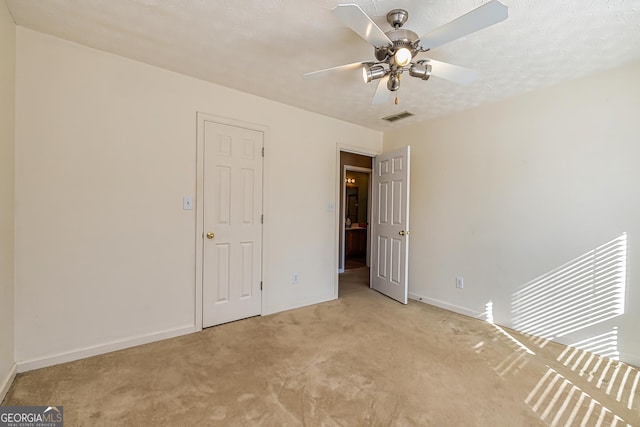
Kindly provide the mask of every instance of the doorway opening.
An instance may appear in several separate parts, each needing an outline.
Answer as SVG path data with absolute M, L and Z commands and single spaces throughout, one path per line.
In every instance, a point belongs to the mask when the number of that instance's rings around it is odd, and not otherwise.
M 338 279 L 339 297 L 352 292 L 369 288 L 370 284 L 369 269 L 371 252 L 370 247 L 371 236 L 369 227 L 371 207 L 371 178 L 373 157 L 365 155 L 340 151 L 340 190 L 339 265 L 339 275 Z
M 349 166 L 345 166 L 345 197 L 343 217 L 345 218 L 344 223 L 344 233 L 343 238 L 344 244 L 343 259 L 344 270 L 366 267 L 369 265 L 368 235 L 369 213 L 369 198 L 370 190 L 369 185 L 371 172 L 362 168 L 356 168 Z

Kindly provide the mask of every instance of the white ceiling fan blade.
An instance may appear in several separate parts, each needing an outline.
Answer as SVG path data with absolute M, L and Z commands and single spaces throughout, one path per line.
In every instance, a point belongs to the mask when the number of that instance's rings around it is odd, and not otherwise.
M 387 36 L 363 10 L 357 4 L 341 4 L 331 11 L 342 21 L 342 23 L 350 28 L 375 47 L 389 46 L 392 42 Z
M 361 67 L 366 63 L 371 61 L 360 61 L 362 62 L 357 62 L 343 65 L 329 68 L 315 71 L 306 73 L 302 77 L 307 80 L 320 78 L 325 76 L 331 74 L 337 73 L 343 71 L 354 70 Z
M 378 105 L 386 103 L 389 98 L 390 92 L 387 88 L 387 83 L 389 79 L 388 75 L 382 78 L 381 78 L 373 98 L 372 104 Z
M 426 59 L 426 63 L 431 65 L 431 75 L 456 83 L 464 85 L 470 84 L 477 79 L 479 74 L 477 71 L 451 64 L 430 59 Z
M 424 49 L 432 49 L 459 38 L 493 25 L 507 19 L 508 15 L 508 8 L 497 0 L 493 0 L 465 14 L 433 31 L 421 39 L 421 44 Z

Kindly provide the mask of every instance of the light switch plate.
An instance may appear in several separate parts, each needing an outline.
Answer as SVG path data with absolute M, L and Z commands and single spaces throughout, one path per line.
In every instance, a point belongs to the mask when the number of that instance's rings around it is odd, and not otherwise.
M 193 208 L 193 197 L 189 196 L 184 196 L 183 199 L 183 210 L 192 210 Z

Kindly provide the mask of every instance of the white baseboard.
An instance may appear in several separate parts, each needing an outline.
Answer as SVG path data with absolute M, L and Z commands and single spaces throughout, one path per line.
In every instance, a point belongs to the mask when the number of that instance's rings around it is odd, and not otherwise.
M 281 312 L 292 310 L 308 306 L 336 300 L 337 298 L 336 296 L 332 296 L 324 299 L 311 299 L 299 301 L 294 304 L 288 305 L 277 306 L 270 309 L 265 309 L 262 314 L 264 316 L 275 314 Z
M 627 353 L 620 352 L 619 356 L 621 361 L 627 364 L 632 365 L 637 368 L 640 368 L 640 356 L 634 355 Z
M 0 404 L 5 397 L 15 378 L 17 371 L 17 367 L 16 363 L 12 363 L 12 365 L 6 378 L 4 378 L 0 384 Z
M 464 307 L 459 306 L 442 301 L 436 299 L 423 296 L 413 293 L 409 293 L 408 296 L 411 299 L 441 308 L 467 316 L 477 318 L 481 318 L 483 313 L 474 311 Z
M 63 353 L 27 360 L 17 362 L 17 372 L 20 373 L 90 357 L 140 345 L 175 337 L 192 333 L 198 331 L 194 325 L 188 326 L 134 337 L 73 350 Z

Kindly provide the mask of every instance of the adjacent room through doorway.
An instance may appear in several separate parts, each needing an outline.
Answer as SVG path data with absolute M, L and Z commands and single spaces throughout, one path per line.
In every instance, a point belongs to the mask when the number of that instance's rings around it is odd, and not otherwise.
M 340 156 L 341 183 L 340 188 L 340 201 L 339 250 L 339 297 L 351 292 L 369 288 L 370 233 L 369 229 L 371 196 L 370 182 L 372 167 L 372 157 L 341 151 Z
M 345 176 L 346 192 L 345 196 L 344 213 L 345 220 L 344 229 L 344 269 L 346 270 L 368 266 L 368 234 L 369 190 L 370 172 L 359 172 L 351 170 L 346 166 Z

